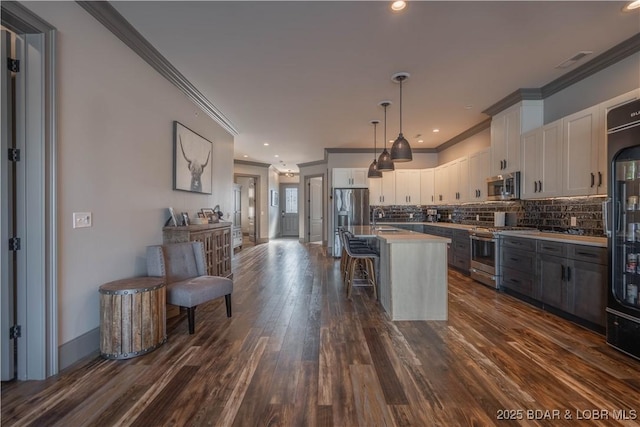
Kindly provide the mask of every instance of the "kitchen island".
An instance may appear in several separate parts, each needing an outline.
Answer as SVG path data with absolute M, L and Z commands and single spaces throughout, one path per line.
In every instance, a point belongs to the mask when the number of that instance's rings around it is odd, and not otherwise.
M 451 239 L 399 229 L 385 225 L 376 227 L 368 226 L 353 226 L 348 229 L 356 236 L 376 239 L 380 249 L 380 262 L 378 280 L 378 293 L 380 301 L 392 320 L 447 320 L 448 308 L 447 245 L 451 243 Z

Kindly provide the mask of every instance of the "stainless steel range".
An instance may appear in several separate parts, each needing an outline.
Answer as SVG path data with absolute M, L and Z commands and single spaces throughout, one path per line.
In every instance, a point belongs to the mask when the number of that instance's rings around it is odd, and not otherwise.
M 516 227 L 506 226 L 504 227 L 477 227 L 470 230 L 470 245 L 471 251 L 470 276 L 477 281 L 493 288 L 499 288 L 501 284 L 501 273 L 502 271 L 500 263 L 501 236 L 500 235 L 502 231 L 520 230 L 524 232 L 535 230 L 527 227 Z

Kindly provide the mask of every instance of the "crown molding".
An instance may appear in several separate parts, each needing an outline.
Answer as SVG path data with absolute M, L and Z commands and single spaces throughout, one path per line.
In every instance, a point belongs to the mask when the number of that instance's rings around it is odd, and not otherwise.
M 568 73 L 543 86 L 541 90 L 544 99 L 610 66 L 640 51 L 640 33 L 637 34 L 613 47 L 580 66 Z
M 268 168 L 272 166 L 273 165 L 265 163 L 250 161 L 242 160 L 238 160 L 234 159 L 234 164 L 252 166 Z
M 482 113 L 493 116 L 523 100 L 538 100 L 543 99 L 541 89 L 539 88 L 521 88 L 506 96 L 486 109 L 482 111 Z
M 489 118 L 481 122 L 468 129 L 456 136 L 436 147 L 438 153 L 458 143 L 475 135 L 480 132 L 490 128 L 492 119 Z
M 122 41 L 161 75 L 173 84 L 198 106 L 201 110 L 234 136 L 238 135 L 238 131 L 228 118 L 219 110 L 183 75 L 157 50 L 107 1 L 75 1 L 86 11 Z
M 598 72 L 603 70 L 616 63 L 640 51 L 640 32 L 626 40 L 611 48 L 582 65 L 556 79 L 540 88 L 521 88 L 506 96 L 483 111 L 482 112 L 490 116 L 493 116 L 515 104 L 524 100 L 539 100 L 544 99 Z
M 325 153 L 343 153 L 347 154 L 351 153 L 355 154 L 362 153 L 368 154 L 372 154 L 373 150 L 370 148 L 325 148 Z M 412 153 L 436 153 L 438 149 L 434 148 L 428 148 L 412 147 Z
M 298 168 L 309 167 L 319 165 L 327 164 L 327 160 L 325 158 L 324 160 L 312 161 L 313 162 L 301 163 L 297 164 Z

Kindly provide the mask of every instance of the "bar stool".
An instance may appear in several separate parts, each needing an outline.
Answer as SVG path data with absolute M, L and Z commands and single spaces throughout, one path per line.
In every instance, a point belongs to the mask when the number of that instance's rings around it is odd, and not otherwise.
M 351 239 L 345 232 L 344 237 L 347 256 L 346 276 L 345 278 L 347 290 L 347 298 L 351 300 L 351 295 L 354 284 L 357 266 L 362 263 L 364 266 L 364 271 L 369 285 L 373 287 L 374 298 L 377 300 L 377 284 L 375 270 L 375 263 L 377 263 L 379 256 L 376 251 L 367 246 L 366 248 L 357 243 L 357 239 Z
M 349 238 L 352 242 L 351 247 L 355 250 L 365 249 L 369 249 L 369 245 L 367 241 L 363 239 L 358 239 L 350 232 L 341 228 L 338 230 L 342 248 L 341 254 L 340 269 L 342 276 L 343 282 L 346 278 L 349 257 L 346 249 L 347 243 L 345 237 Z

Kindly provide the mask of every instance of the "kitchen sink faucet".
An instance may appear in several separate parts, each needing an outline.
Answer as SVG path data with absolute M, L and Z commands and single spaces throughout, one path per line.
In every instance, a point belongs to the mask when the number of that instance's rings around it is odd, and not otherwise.
M 378 211 L 380 213 L 381 217 L 385 217 L 383 209 L 380 207 L 376 207 L 373 209 L 372 216 L 372 222 L 374 230 L 376 226 L 376 220 Z

